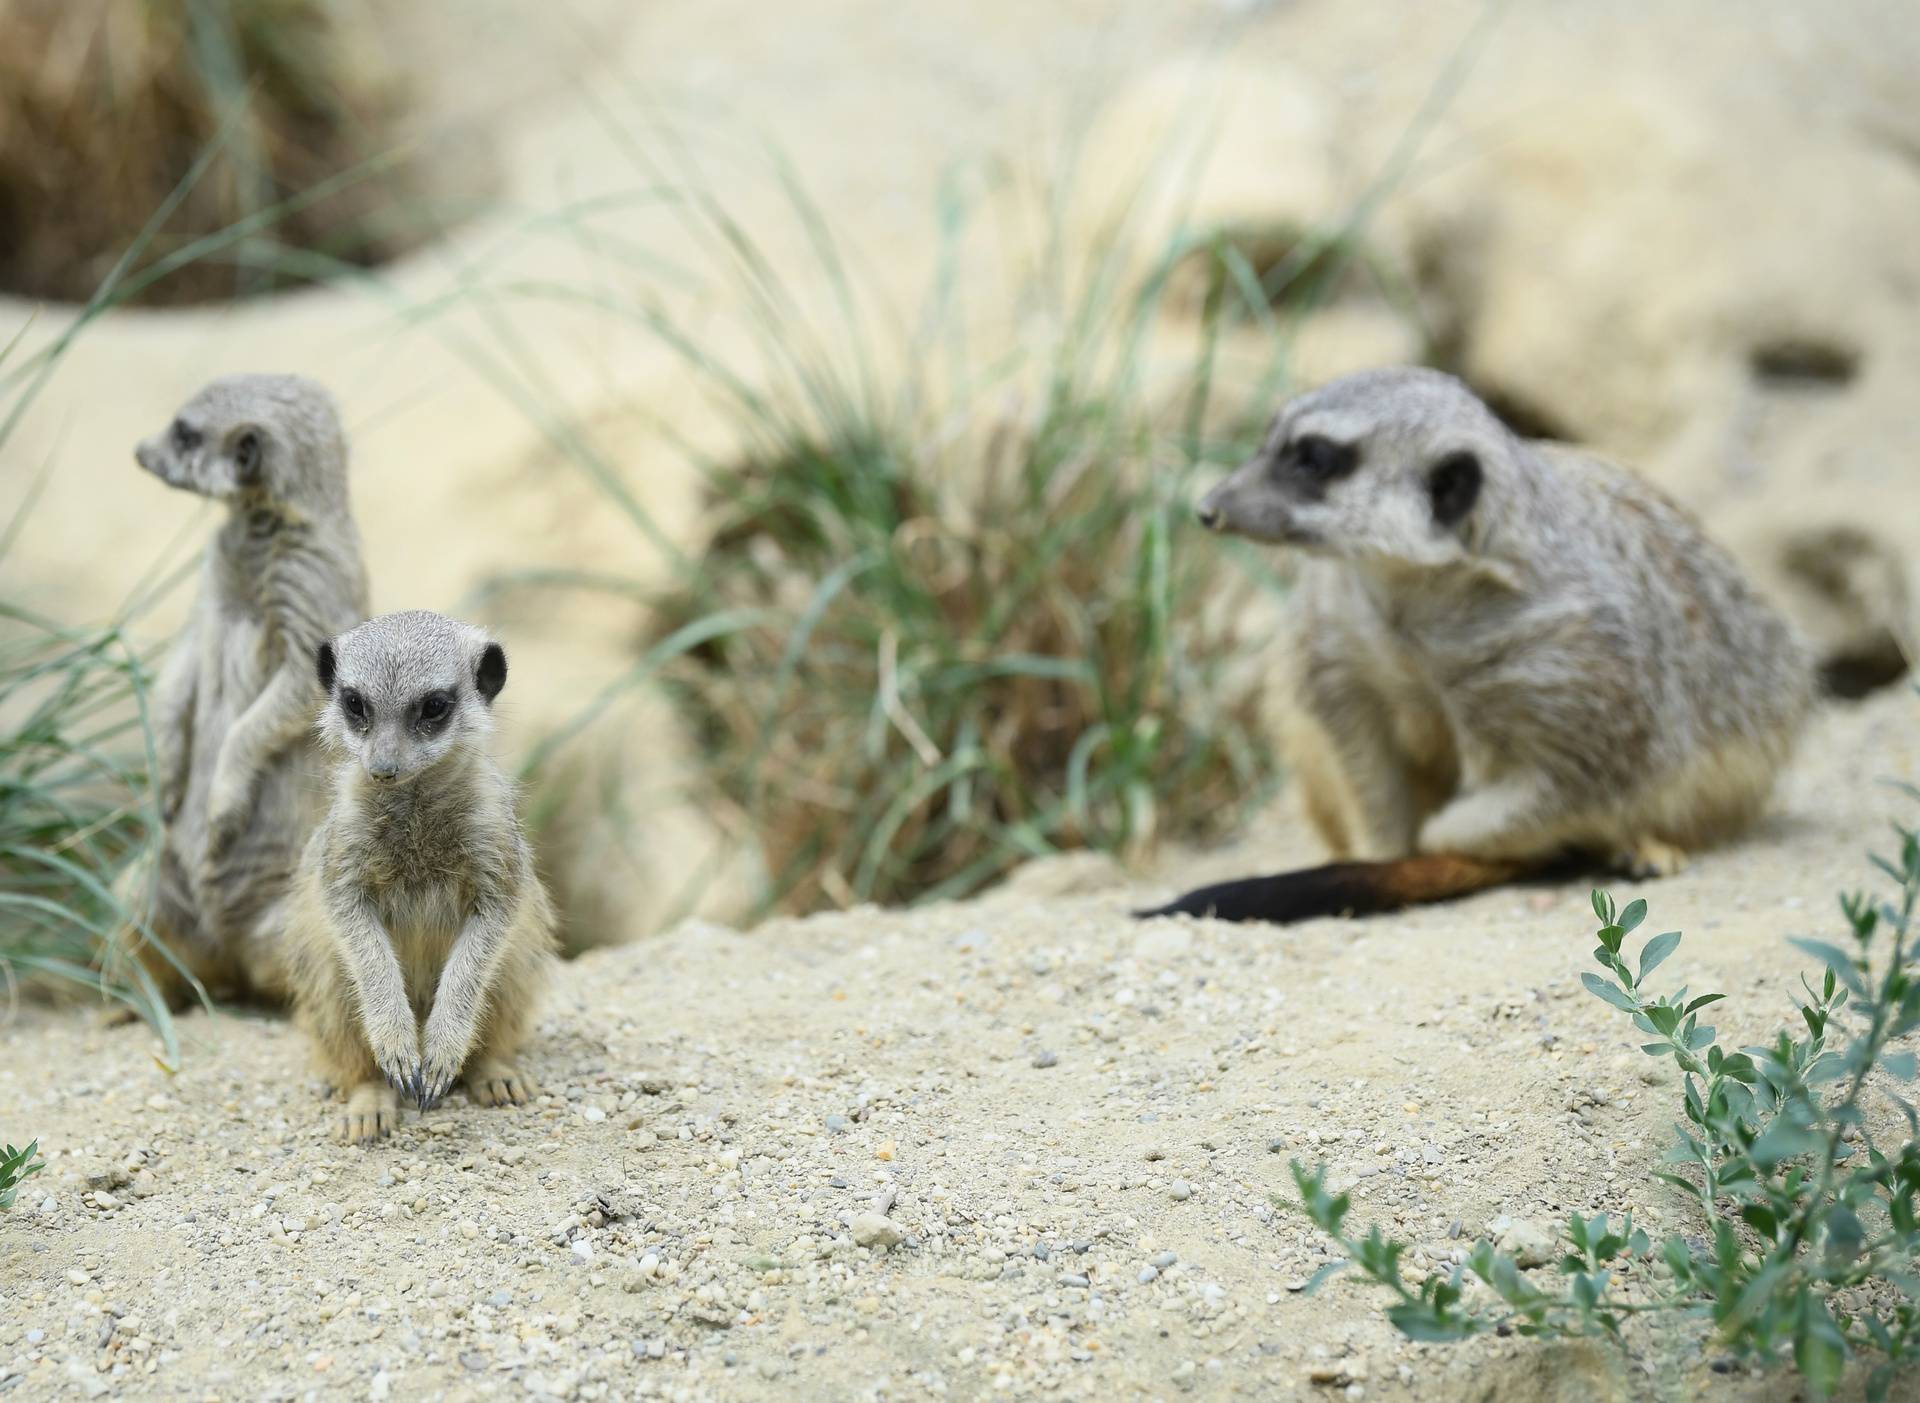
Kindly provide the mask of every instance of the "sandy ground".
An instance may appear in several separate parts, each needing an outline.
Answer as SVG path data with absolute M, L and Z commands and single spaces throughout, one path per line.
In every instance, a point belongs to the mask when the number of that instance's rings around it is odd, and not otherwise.
M 524 1110 L 479 1110 L 457 1096 L 373 1151 L 335 1147 L 297 1033 L 278 1019 L 189 1016 L 184 1065 L 167 1075 L 145 1028 L 97 1029 L 82 1015 L 25 1011 L 0 1034 L 0 1105 L 49 1146 L 49 1166 L 0 1224 L 0 1397 L 59 1397 L 1342 1398 L 1795 1398 L 1795 1381 L 1717 1374 L 1695 1335 L 1640 1333 L 1621 1354 L 1488 1340 L 1448 1349 L 1398 1341 L 1365 1288 L 1338 1281 L 1311 1299 L 1292 1290 L 1327 1258 L 1315 1231 L 1274 1203 L 1291 1156 L 1326 1157 L 1368 1220 L 1414 1241 L 1416 1268 L 1440 1261 L 1503 1217 L 1547 1224 L 1571 1211 L 1627 1211 L 1655 1230 L 1697 1230 L 1692 1207 L 1646 1175 L 1673 1118 L 1677 1087 L 1636 1050 L 1631 1027 L 1577 985 L 1593 942 L 1584 889 L 1505 892 L 1408 916 L 1273 930 L 1127 918 L 1129 901 L 1160 895 L 1083 860 L 1033 869 L 993 898 L 906 914 L 868 910 L 737 931 L 690 923 L 653 942 L 591 953 L 563 970 L 530 1057 L 545 1094 Z M 1899 800 L 1875 779 L 1920 776 L 1914 697 L 1892 694 L 1822 717 L 1772 819 L 1755 838 L 1648 889 L 1654 929 L 1685 929 L 1671 978 L 1729 994 L 1722 1029 L 1749 1042 L 1779 1026 L 1800 960 L 1784 937 L 1834 931 L 1831 892 L 1856 885 Z M 1180 870 L 1180 881 L 1308 856 L 1304 835 L 1280 822 L 1261 842 Z

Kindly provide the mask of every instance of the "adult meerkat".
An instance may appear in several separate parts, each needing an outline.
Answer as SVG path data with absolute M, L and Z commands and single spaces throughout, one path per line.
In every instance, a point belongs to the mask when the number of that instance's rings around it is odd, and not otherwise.
M 324 387 L 298 376 L 249 374 L 216 379 L 181 406 L 167 428 L 136 446 L 137 464 L 171 486 L 224 502 L 229 516 L 207 547 L 189 620 L 163 665 L 149 708 L 157 756 L 156 788 L 164 828 L 145 912 L 148 926 L 180 964 L 149 948 L 142 957 L 172 999 L 186 993 L 181 967 L 204 984 L 236 992 L 280 993 L 277 954 L 285 895 L 303 843 L 318 817 L 323 765 L 312 735 L 312 654 L 320 642 L 366 617 L 367 579 L 348 499 L 346 442 L 336 406 Z
M 514 1062 L 555 957 L 555 918 L 515 812 L 515 789 L 486 751 L 493 702 L 506 682 L 506 654 L 482 630 L 429 612 L 413 611 L 382 616 L 319 646 L 314 664 L 326 696 L 317 727 L 337 754 L 330 808 L 308 843 L 296 878 L 287 935 L 289 975 L 297 1016 L 311 1037 L 324 1073 L 346 1100 L 334 1126 L 337 1138 L 363 1143 L 391 1133 L 403 1091 L 423 1110 L 439 1101 L 459 1077 L 477 1104 L 524 1103 L 533 1087 Z
M 1795 636 L 1687 514 L 1635 474 L 1570 449 L 1518 438 L 1458 379 L 1426 369 L 1387 369 L 1346 376 L 1283 407 L 1258 454 L 1205 497 L 1198 512 L 1207 527 L 1289 547 L 1304 555 L 1294 597 L 1289 720 L 1281 740 L 1315 827 L 1339 861 L 1319 868 L 1201 888 L 1154 912 L 1284 921 L 1337 912 L 1367 913 L 1464 894 L 1517 878 L 1569 855 L 1600 856 L 1639 876 L 1676 871 L 1691 851 L 1733 835 L 1758 815 L 1813 700 L 1813 668 Z

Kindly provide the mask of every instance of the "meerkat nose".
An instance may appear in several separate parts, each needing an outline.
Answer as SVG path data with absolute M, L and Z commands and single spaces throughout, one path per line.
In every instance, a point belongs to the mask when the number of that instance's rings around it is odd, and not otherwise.
M 1208 502 L 1203 501 L 1196 507 L 1196 516 L 1204 528 L 1211 530 L 1218 530 L 1222 526 L 1223 516 L 1219 508 Z

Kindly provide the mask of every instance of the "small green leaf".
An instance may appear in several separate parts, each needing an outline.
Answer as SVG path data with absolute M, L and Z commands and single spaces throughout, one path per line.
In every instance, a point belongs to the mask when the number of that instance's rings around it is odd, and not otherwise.
M 1750 1147 L 1748 1155 L 1755 1165 L 1769 1170 L 1783 1161 L 1818 1148 L 1822 1142 L 1818 1136 L 1806 1129 L 1790 1122 L 1784 1115 L 1775 1119 Z
M 1829 1314 L 1824 1302 L 1810 1291 L 1803 1291 L 1800 1300 L 1794 1340 L 1795 1362 L 1814 1395 L 1819 1398 L 1830 1397 L 1839 1384 L 1848 1352 L 1845 1340 Z
M 1337 1259 L 1316 1270 L 1298 1290 L 1299 1295 L 1312 1296 L 1326 1280 L 1347 1267 L 1349 1263 L 1344 1259 Z
M 1391 1323 L 1407 1338 L 1419 1342 L 1454 1342 L 1468 1338 L 1480 1332 L 1479 1322 L 1472 1317 L 1445 1314 L 1424 1302 L 1405 1302 L 1388 1308 L 1386 1313 Z
M 1735 1053 L 1725 1057 L 1721 1063 L 1720 1070 L 1722 1075 L 1746 1084 L 1751 1084 L 1756 1080 L 1758 1073 L 1752 1060 L 1746 1053 Z
M 1636 1011 L 1637 1005 L 1626 992 L 1610 981 L 1605 980 L 1590 972 L 1586 972 L 1581 975 L 1582 982 L 1589 991 L 1606 1002 L 1624 1011 L 1631 1012 Z
M 1856 961 L 1842 950 L 1826 942 L 1800 937 L 1790 937 L 1789 943 L 1820 961 L 1835 973 L 1852 993 L 1864 997 L 1866 992 Z
M 1656 936 L 1649 940 L 1642 949 L 1637 983 L 1644 981 L 1651 972 L 1671 954 L 1681 941 L 1682 935 L 1677 931 L 1671 931 Z

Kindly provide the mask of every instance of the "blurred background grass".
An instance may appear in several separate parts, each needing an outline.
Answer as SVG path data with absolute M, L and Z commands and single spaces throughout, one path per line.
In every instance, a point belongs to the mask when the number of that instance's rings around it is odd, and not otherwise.
M 1271 794 L 1274 777 L 1249 679 L 1229 683 L 1236 605 L 1279 588 L 1250 555 L 1196 542 L 1188 505 L 1196 472 L 1230 463 L 1259 432 L 1259 399 L 1285 382 L 1290 320 L 1350 273 L 1351 231 L 1200 229 L 1144 219 L 1144 184 L 1079 235 L 1067 223 L 1069 168 L 1020 194 L 1039 215 L 1039 236 L 1002 260 L 995 308 L 969 305 L 982 194 L 951 186 L 934 217 L 941 254 L 916 316 L 894 316 L 792 164 L 775 154 L 764 168 L 812 266 L 782 266 L 664 127 L 607 109 L 598 118 L 632 157 L 632 201 L 665 202 L 697 256 L 690 265 L 610 243 L 593 225 L 607 198 L 539 216 L 601 269 L 576 279 L 530 280 L 474 262 L 451 293 L 411 302 L 378 269 L 440 222 L 397 139 L 405 95 L 362 8 L 289 0 L 10 0 L 0 7 L 6 121 L 0 141 L 0 283 L 18 297 L 77 304 L 54 338 L 0 361 L 0 450 L 92 323 L 130 306 L 252 298 L 296 284 L 338 285 L 390 301 L 403 321 L 435 327 L 599 494 L 599 507 L 673 560 L 666 577 L 572 570 L 565 561 L 491 574 L 474 607 L 555 587 L 640 600 L 646 619 L 631 666 L 610 673 L 523 757 L 537 824 L 581 778 L 555 760 L 636 688 L 657 689 L 685 721 L 698 761 L 679 798 L 714 816 L 755 875 L 746 914 L 969 895 L 1033 856 L 1090 847 L 1133 859 L 1162 839 L 1222 835 Z M 143 698 L 161 647 L 140 625 L 180 582 L 201 537 L 156 543 L 152 575 L 107 624 L 74 624 L 8 603 L 0 613 L 0 964 L 10 983 L 50 980 L 97 991 L 155 1022 L 174 1055 L 172 1023 L 129 947 L 155 827 Z M 668 348 L 716 400 L 732 433 L 724 455 L 686 451 L 702 484 L 703 541 L 683 551 L 522 358 L 512 307 L 562 302 Z M 1256 334 L 1261 395 L 1216 407 L 1213 380 L 1222 334 Z M 744 337 L 706 338 L 700 316 L 667 311 L 671 289 L 719 289 L 743 314 Z M 1169 297 L 1185 298 L 1193 329 L 1177 364 L 1149 363 Z M 969 329 L 1015 312 L 1022 330 L 1014 349 L 974 345 Z M 6 540 L 35 529 L 32 490 L 19 501 Z M 598 823 L 622 823 L 622 796 L 600 792 Z

